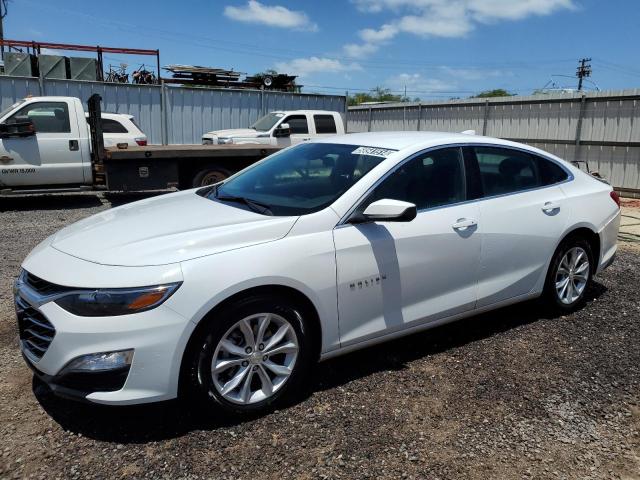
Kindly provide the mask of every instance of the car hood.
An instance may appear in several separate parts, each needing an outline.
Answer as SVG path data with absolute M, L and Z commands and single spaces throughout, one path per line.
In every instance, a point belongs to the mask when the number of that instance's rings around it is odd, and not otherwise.
M 266 216 L 249 211 L 237 204 L 231 204 L 214 201 L 201 197 L 192 190 L 163 195 L 111 209 L 80 221 L 59 231 L 52 239 L 51 246 L 60 251 L 78 258 L 103 265 L 138 266 L 164 265 L 280 239 L 287 235 L 298 217 L 282 217 Z
M 209 132 L 204 135 L 215 136 L 222 138 L 249 137 L 251 138 L 256 137 L 262 133 L 266 132 L 259 132 L 253 129 L 246 129 L 232 129 L 220 130 Z

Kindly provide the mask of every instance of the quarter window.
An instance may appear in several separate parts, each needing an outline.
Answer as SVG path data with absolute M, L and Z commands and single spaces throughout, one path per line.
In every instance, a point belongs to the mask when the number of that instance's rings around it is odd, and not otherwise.
M 103 133 L 128 133 L 128 130 L 119 122 L 115 120 L 102 118 L 102 123 Z
M 535 159 L 538 165 L 542 185 L 550 185 L 567 180 L 568 176 L 566 171 L 554 162 L 536 156 Z
M 336 125 L 334 117 L 331 115 L 314 115 L 314 120 L 317 134 L 333 134 L 337 133 Z
M 22 117 L 27 116 L 33 123 L 37 133 L 71 133 L 68 106 L 66 102 L 36 102 L 25 106 L 13 115 L 6 123 L 16 122 L 18 117 Z
M 465 187 L 461 148 L 445 148 L 429 152 L 402 165 L 385 179 L 374 191 L 367 201 L 365 206 L 373 202 L 384 198 L 405 201 L 415 204 L 419 210 L 457 203 L 465 200 Z
M 307 134 L 309 133 L 307 120 L 306 116 L 302 115 L 293 115 L 295 116 L 290 116 L 285 119 L 282 123 L 288 123 L 290 127 L 291 134 Z

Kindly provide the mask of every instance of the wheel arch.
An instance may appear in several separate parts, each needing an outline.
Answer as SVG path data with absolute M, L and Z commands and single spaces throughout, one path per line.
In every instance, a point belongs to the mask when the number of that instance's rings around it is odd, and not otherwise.
M 182 354 L 179 372 L 179 386 L 178 393 L 181 394 L 185 387 L 184 381 L 187 376 L 188 360 L 197 344 L 197 340 L 201 337 L 207 326 L 214 320 L 217 313 L 246 298 L 262 295 L 282 298 L 296 303 L 310 321 L 309 324 L 313 346 L 312 357 L 315 361 L 319 360 L 322 347 L 322 329 L 319 312 L 312 300 L 303 292 L 293 287 L 279 284 L 266 284 L 250 287 L 234 293 L 211 307 L 199 321 L 189 338 Z
M 558 244 L 557 248 L 568 239 L 576 237 L 585 239 L 591 248 L 596 270 L 599 264 L 601 252 L 601 244 L 600 237 L 595 228 L 590 225 L 582 224 L 573 227 L 567 231 Z

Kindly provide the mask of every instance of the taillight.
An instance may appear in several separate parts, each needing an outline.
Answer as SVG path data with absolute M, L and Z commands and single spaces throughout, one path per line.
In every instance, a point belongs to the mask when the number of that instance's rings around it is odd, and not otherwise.
M 612 190 L 610 193 L 610 196 L 617 205 L 619 209 L 621 205 L 620 198 L 617 192 Z
M 136 138 L 135 141 L 136 142 L 138 146 L 146 146 L 147 144 L 147 139 L 145 138 Z

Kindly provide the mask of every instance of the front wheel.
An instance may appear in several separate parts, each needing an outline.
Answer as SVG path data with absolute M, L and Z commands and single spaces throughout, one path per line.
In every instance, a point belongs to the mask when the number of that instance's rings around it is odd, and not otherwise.
M 300 310 L 288 301 L 263 297 L 253 297 L 244 300 L 220 313 L 207 325 L 191 359 L 191 390 L 209 407 L 237 414 L 263 412 L 289 400 L 298 394 L 311 362 L 310 336 Z
M 572 312 L 581 306 L 585 300 L 586 291 L 592 279 L 594 267 L 592 250 L 588 242 L 581 238 L 569 238 L 563 242 L 557 250 L 551 263 L 545 287 L 545 296 L 552 305 L 562 312 Z

